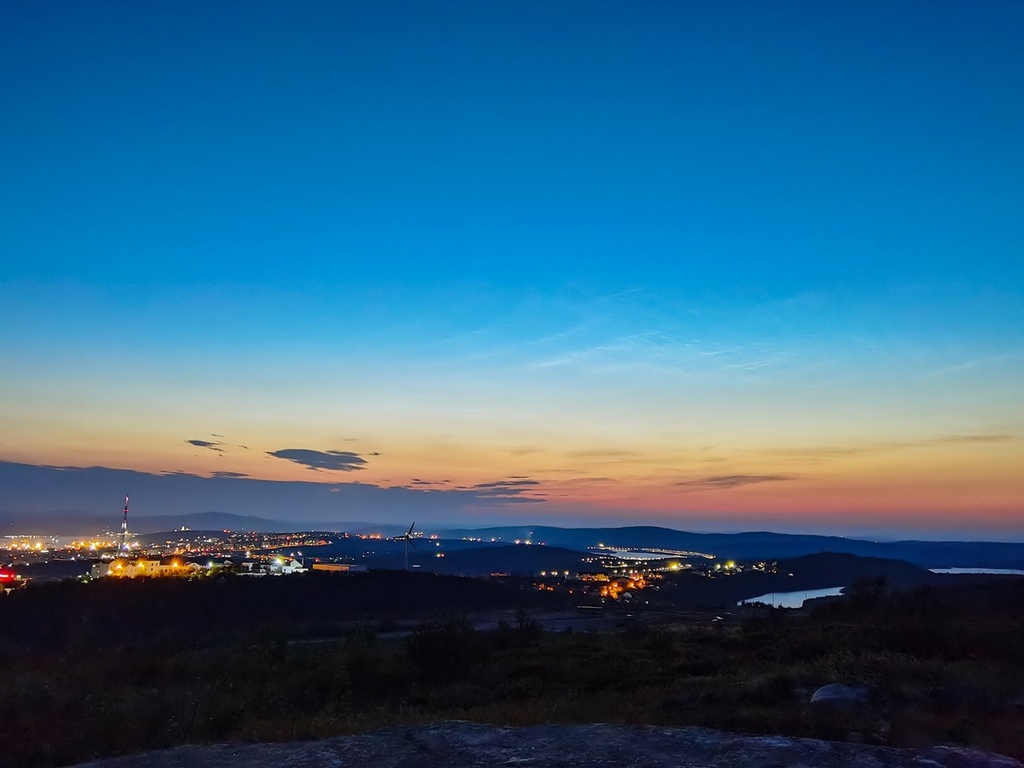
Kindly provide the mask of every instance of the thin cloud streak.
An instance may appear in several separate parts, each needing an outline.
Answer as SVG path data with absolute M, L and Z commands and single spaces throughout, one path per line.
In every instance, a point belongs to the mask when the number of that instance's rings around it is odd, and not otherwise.
M 198 439 L 188 439 L 187 443 L 196 447 L 205 448 L 219 453 L 223 453 L 223 450 L 220 446 L 224 443 L 217 441 L 210 441 Z
M 735 474 L 737 475 L 720 475 L 710 476 L 677 482 L 676 485 L 701 490 L 725 490 L 748 485 L 770 482 L 778 482 L 796 480 L 795 476 L 785 475 Z
M 803 460 L 823 460 L 862 456 L 887 452 L 918 449 L 953 444 L 987 444 L 1011 441 L 1017 439 L 1016 435 L 1005 433 L 996 434 L 950 435 L 921 440 L 907 441 L 882 441 L 858 445 L 835 445 L 815 446 L 804 448 L 784 448 L 761 451 L 749 450 L 753 452 Z

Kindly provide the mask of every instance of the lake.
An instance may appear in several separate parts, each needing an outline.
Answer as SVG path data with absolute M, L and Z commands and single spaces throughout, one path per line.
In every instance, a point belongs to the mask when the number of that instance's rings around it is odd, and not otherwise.
M 934 568 L 929 570 L 934 573 L 951 574 L 983 574 L 1006 575 L 1024 575 L 1024 570 L 1018 569 L 969 568 Z
M 832 587 L 820 589 L 770 593 L 760 596 L 739 601 L 737 605 L 756 603 L 764 603 L 776 607 L 797 608 L 802 607 L 805 600 L 822 597 L 840 596 L 843 587 Z

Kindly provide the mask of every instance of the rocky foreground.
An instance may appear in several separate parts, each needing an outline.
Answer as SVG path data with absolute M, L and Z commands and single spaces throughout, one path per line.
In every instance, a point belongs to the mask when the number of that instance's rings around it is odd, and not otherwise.
M 935 747 L 923 750 L 906 750 L 856 744 L 772 736 L 745 736 L 701 728 L 626 727 L 606 725 L 566 726 L 551 725 L 517 728 L 496 727 L 467 722 L 447 722 L 427 726 L 398 727 L 360 735 L 313 742 L 266 744 L 226 744 L 184 747 L 85 763 L 78 768 L 262 768 L 269 765 L 302 768 L 454 768 L 465 766 L 511 766 L 519 768 L 563 768 L 569 766 L 644 768 L 1013 768 L 1024 768 L 1020 762 L 1003 756 L 954 747 Z

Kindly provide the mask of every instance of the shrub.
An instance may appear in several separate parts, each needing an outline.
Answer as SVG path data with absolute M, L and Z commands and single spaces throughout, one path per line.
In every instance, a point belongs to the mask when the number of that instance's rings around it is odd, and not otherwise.
M 437 680 L 463 676 L 484 658 L 484 645 L 465 617 L 446 616 L 417 630 L 405 643 L 405 655 L 425 680 Z

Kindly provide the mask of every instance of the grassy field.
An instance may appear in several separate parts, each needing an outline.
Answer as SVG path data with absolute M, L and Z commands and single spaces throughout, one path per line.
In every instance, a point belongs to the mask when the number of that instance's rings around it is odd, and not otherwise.
M 521 594 L 484 595 L 459 581 L 432 582 L 434 619 L 402 638 L 381 635 L 381 617 L 367 616 L 324 639 L 311 636 L 311 623 L 324 630 L 322 616 L 273 621 L 273 606 L 248 622 L 235 604 L 222 606 L 229 619 L 219 624 L 202 611 L 216 611 L 218 599 L 238 600 L 231 586 L 200 585 L 195 595 L 198 617 L 187 613 L 188 603 L 164 597 L 163 605 L 150 603 L 145 584 L 117 586 L 145 602 L 145 626 L 124 615 L 122 629 L 87 620 L 110 598 L 84 584 L 28 594 L 0 608 L 0 768 L 55 765 L 179 744 L 229 740 L 285 740 L 323 737 L 395 724 L 465 719 L 501 724 L 610 722 L 627 724 L 700 725 L 756 733 L 775 733 L 905 746 L 953 742 L 1024 758 L 1024 580 L 892 595 L 880 585 L 860 584 L 850 598 L 806 615 L 768 608 L 730 626 L 670 627 L 656 613 L 616 633 L 543 633 L 530 616 L 538 607 Z M 493 631 L 478 632 L 451 606 L 484 598 L 525 602 L 513 620 Z M 834 681 L 870 686 L 871 701 L 854 711 L 834 712 L 810 706 L 809 698 L 817 687 Z M 25 616 L 49 616 L 45 602 L 60 604 L 67 615 L 29 633 Z M 319 602 L 341 582 L 308 581 Z M 464 592 L 452 602 L 437 595 L 439 583 Z

